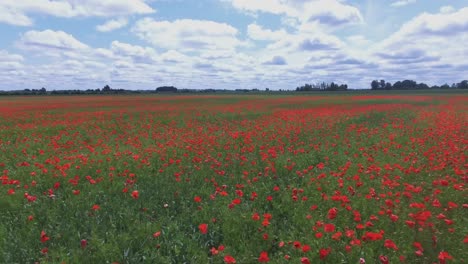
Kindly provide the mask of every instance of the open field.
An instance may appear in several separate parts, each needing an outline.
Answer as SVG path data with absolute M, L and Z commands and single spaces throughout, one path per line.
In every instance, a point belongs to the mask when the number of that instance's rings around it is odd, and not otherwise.
M 468 94 L 431 94 L 403 95 L 381 93 L 372 95 L 231 95 L 15 97 L 0 98 L 0 256 L 0 263 L 187 263 L 360 263 L 360 258 L 371 263 L 468 263 L 468 258 L 468 137 Z

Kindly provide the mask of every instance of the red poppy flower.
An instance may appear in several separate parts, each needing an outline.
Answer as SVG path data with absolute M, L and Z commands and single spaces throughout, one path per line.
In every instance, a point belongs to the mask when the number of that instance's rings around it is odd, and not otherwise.
M 260 262 L 264 263 L 269 262 L 270 258 L 269 260 L 268 253 L 264 251 L 262 252 L 261 252 L 259 257 L 258 260 Z
M 226 255 L 224 258 L 224 263 L 227 264 L 235 264 L 236 262 L 235 258 L 229 255 Z
M 438 256 L 439 262 L 441 264 L 445 264 L 446 262 L 446 260 L 451 260 L 454 258 L 448 253 L 449 252 L 444 251 L 440 252 Z
M 323 248 L 319 250 L 319 255 L 321 260 L 322 258 L 322 260 L 326 258 L 331 252 L 331 248 Z
M 334 207 L 332 208 L 328 211 L 328 219 L 330 219 L 331 220 L 336 218 L 337 217 L 338 209 Z
M 208 224 L 203 223 L 198 226 L 198 227 L 201 234 L 206 234 L 208 231 Z
M 398 250 L 398 248 L 395 243 L 391 240 L 390 239 L 386 239 L 384 243 L 384 245 L 386 248 L 395 249 L 393 250 Z
M 387 256 L 381 256 L 383 255 L 379 256 L 379 259 L 382 264 L 389 264 L 389 260 Z
M 335 225 L 333 224 L 325 224 L 324 227 L 324 231 L 328 233 L 336 231 L 335 230 Z
M 50 239 L 45 232 L 46 231 L 41 231 L 40 240 L 43 244 L 44 243 L 48 241 Z
M 86 248 L 87 246 L 87 240 L 86 239 L 82 239 L 80 242 L 80 244 L 82 248 Z

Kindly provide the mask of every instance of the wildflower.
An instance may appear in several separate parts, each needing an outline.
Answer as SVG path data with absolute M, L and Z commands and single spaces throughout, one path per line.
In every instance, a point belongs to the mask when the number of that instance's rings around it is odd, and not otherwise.
M 389 264 L 389 261 L 387 256 L 385 256 L 381 255 L 380 257 L 379 255 L 379 259 L 382 264 Z
M 386 239 L 384 243 L 384 245 L 386 248 L 395 249 L 393 250 L 398 250 L 398 248 L 395 243 L 391 240 L 390 239 Z
M 331 252 L 331 248 L 327 248 L 325 249 L 323 248 L 319 250 L 319 255 L 321 260 L 322 258 L 322 260 L 326 258 Z
M 445 251 L 441 251 L 438 256 L 439 262 L 441 264 L 445 264 L 446 262 L 446 260 L 452 260 L 453 258 L 449 253 Z
M 41 231 L 40 240 L 43 244 L 44 243 L 48 241 L 50 239 L 45 232 L 46 231 Z
M 328 211 L 328 219 L 330 219 L 331 220 L 336 218 L 337 216 L 338 211 L 337 208 L 334 207 L 332 208 Z
M 206 234 L 208 231 L 208 224 L 203 223 L 198 226 L 198 227 L 201 234 Z
M 229 255 L 226 255 L 224 258 L 224 263 L 227 264 L 235 264 L 236 262 L 235 258 Z
M 259 256 L 258 261 L 263 263 L 263 262 L 267 263 L 265 262 L 269 262 L 270 258 L 269 260 L 268 253 L 264 251 L 263 250 L 260 254 L 260 258 Z
M 336 231 L 335 230 L 335 225 L 333 224 L 325 224 L 324 227 L 324 231 L 328 233 Z

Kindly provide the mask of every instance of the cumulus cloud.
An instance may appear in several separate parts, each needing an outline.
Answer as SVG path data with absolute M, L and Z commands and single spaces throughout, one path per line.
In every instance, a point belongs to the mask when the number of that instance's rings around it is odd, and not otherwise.
M 55 31 L 48 29 L 43 31 L 28 31 L 22 35 L 18 43 L 18 47 L 25 49 L 36 49 L 41 50 L 46 49 L 50 49 L 66 51 L 78 50 L 87 49 L 88 47 L 87 45 L 75 39 L 72 35 L 62 31 Z
M 394 51 L 377 53 L 376 55 L 383 59 L 384 59 L 394 64 L 407 64 L 427 62 L 431 62 L 440 60 L 440 57 L 427 54 L 424 50 L 415 48 L 410 48 L 412 49 L 407 49 Z
M 453 6 L 447 5 L 448 6 L 444 6 L 440 8 L 440 12 L 445 14 L 450 13 L 455 11 L 455 8 Z
M 136 45 L 133 45 L 117 41 L 113 41 L 111 44 L 111 50 L 113 54 L 117 56 L 126 57 L 132 59 L 136 63 L 151 63 L 156 61 L 157 56 L 157 52 L 152 48 L 148 47 L 144 47 Z
M 396 7 L 402 7 L 416 2 L 416 0 L 399 0 L 401 1 L 396 1 L 391 4 L 391 6 Z
M 302 22 L 316 21 L 322 24 L 333 26 L 354 23 L 360 23 L 363 21 L 363 17 L 358 9 L 341 1 L 335 0 L 313 0 L 309 1 L 297 0 L 271 0 L 266 5 L 264 0 L 220 0 L 226 2 L 230 2 L 232 6 L 242 11 L 249 12 L 260 12 L 281 15 L 299 19 Z
M 378 57 L 381 64 L 382 70 L 394 76 L 398 76 L 419 77 L 424 75 L 425 79 L 437 83 L 448 76 L 462 76 L 461 72 L 458 67 L 466 63 L 463 58 L 466 58 L 468 51 L 468 46 L 459 44 L 468 42 L 468 8 L 462 8 L 457 11 L 432 14 L 428 13 L 423 13 L 403 24 L 400 29 L 378 44 L 375 48 L 374 55 Z M 412 65 L 412 67 L 401 67 L 408 64 Z M 453 67 L 448 68 L 443 65 L 450 65 Z M 430 70 L 436 68 L 440 69 L 436 71 Z
M 120 18 L 118 19 L 114 19 L 106 21 L 105 23 L 100 25 L 96 26 L 96 30 L 102 32 L 108 32 L 125 27 L 128 23 L 128 19 L 124 18 Z
M 278 40 L 286 36 L 287 32 L 283 29 L 275 31 L 269 29 L 265 29 L 262 27 L 256 24 L 249 24 L 247 28 L 247 33 L 249 37 L 250 38 L 254 40 L 267 40 L 269 41 Z
M 225 23 L 221 23 L 205 20 L 182 19 L 173 21 L 158 21 L 151 18 L 147 18 L 137 21 L 132 30 L 138 37 L 150 43 L 156 47 L 170 49 L 192 51 L 215 50 L 232 50 L 243 43 L 236 37 L 238 30 L 232 26 Z
M 436 14 L 424 13 L 414 18 L 402 26 L 399 30 L 383 41 L 383 46 L 396 46 L 401 44 L 399 43 L 413 43 L 415 44 L 430 43 L 427 38 L 432 38 L 429 40 L 443 40 L 449 43 L 444 37 L 453 37 L 468 34 L 468 7 L 467 7 L 451 13 L 442 13 Z M 424 41 L 420 41 L 422 37 L 425 37 Z
M 101 17 L 124 16 L 134 14 L 149 14 L 156 11 L 142 0 L 134 0 L 130 1 L 124 0 L 103 0 L 54 0 L 23 0 L 19 1 L 15 0 L 2 0 L 0 3 L 0 13 L 2 14 L 0 22 L 21 26 L 31 26 L 33 22 L 29 15 L 34 14 L 41 14 L 59 17 L 63 17 L 67 18 L 74 17 L 92 17 L 94 16 Z
M 0 2 L 0 15 L 1 13 L 0 19 L 0 23 L 4 23 L 12 25 L 23 26 L 29 26 L 33 24 L 33 21 L 23 13 L 17 10 L 11 9 L 5 6 L 3 6 Z
M 266 65 L 287 65 L 286 59 L 284 57 L 280 56 L 275 56 L 269 61 L 263 63 Z
M 329 52 L 334 50 L 336 51 L 344 47 L 345 45 L 340 39 L 332 35 L 329 35 L 322 32 L 316 32 L 312 34 L 305 34 L 300 32 L 298 33 L 290 34 L 279 40 L 267 46 L 267 49 L 274 51 L 282 51 L 286 53 L 303 52 L 309 53 L 314 52 Z
M 168 51 L 160 55 L 161 60 L 165 63 L 179 63 L 186 62 L 190 60 L 190 58 L 184 54 L 181 53 L 175 50 L 168 50 Z
M 16 54 L 11 54 L 8 52 L 4 50 L 0 50 L 0 56 L 2 59 L 0 62 L 0 73 L 1 75 L 10 73 L 11 72 L 16 71 L 22 68 L 24 59 L 23 56 Z

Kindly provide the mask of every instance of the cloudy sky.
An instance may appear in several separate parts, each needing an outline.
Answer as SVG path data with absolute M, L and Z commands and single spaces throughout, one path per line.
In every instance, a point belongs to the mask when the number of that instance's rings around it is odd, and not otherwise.
M 468 77 L 468 0 L 203 0 L 0 0 L 0 90 L 26 89 L 96 89 L 108 84 L 113 88 L 138 89 L 153 89 L 162 85 L 174 85 L 179 88 L 214 88 L 225 89 L 248 88 L 293 89 L 301 84 L 333 81 L 348 83 L 351 88 L 369 88 L 372 79 L 384 79 L 392 82 L 403 79 L 412 79 L 430 84 L 438 84 L 458 82 Z

